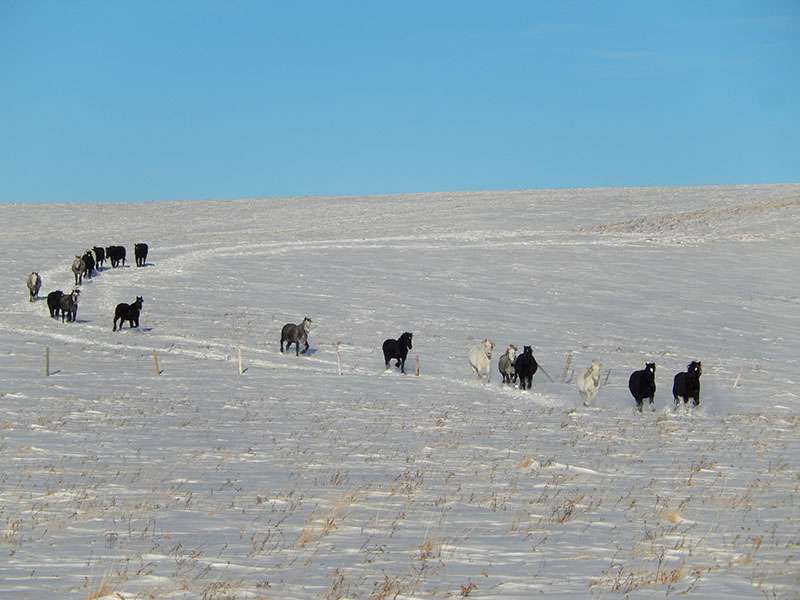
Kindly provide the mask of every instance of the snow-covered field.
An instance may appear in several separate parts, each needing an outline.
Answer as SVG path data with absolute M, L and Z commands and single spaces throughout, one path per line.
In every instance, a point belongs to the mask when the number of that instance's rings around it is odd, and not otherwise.
M 115 205 L 0 206 L 0 282 L 7 296 L 0 310 L 0 598 L 230 599 L 587 598 L 800 598 L 800 286 L 800 185 L 432 194 L 376 198 L 319 198 Z M 44 278 L 43 292 L 71 289 L 70 259 L 92 245 L 125 244 L 132 263 L 133 243 L 149 242 L 148 267 L 107 268 L 83 286 L 77 324 L 50 320 L 44 301 L 28 303 L 24 279 L 34 269 Z M 508 343 L 533 345 L 536 357 L 556 382 L 537 372 L 532 393 L 501 386 L 495 362 Z M 574 384 L 561 379 L 568 351 L 577 370 L 598 358 L 608 379 L 591 408 L 581 405 Z M 691 360 L 703 360 L 702 406 L 672 411 L 671 378 Z M 627 388 L 627 375 L 648 360 L 658 363 L 656 411 L 637 414 Z M 307 316 L 314 320 L 309 355 L 279 354 L 280 326 Z M 407 330 L 415 333 L 406 376 L 384 369 L 380 343 Z M 477 382 L 466 361 L 467 349 L 486 336 L 497 342 L 490 383 Z M 145 298 L 140 330 L 111 331 L 114 305 Z M 50 347 L 52 375 L 44 377 L 44 348 Z M 338 375 L 335 343 L 340 341 L 343 375 Z M 158 351 L 162 375 L 154 374 L 153 351 Z M 238 374 L 238 347 L 247 371 Z

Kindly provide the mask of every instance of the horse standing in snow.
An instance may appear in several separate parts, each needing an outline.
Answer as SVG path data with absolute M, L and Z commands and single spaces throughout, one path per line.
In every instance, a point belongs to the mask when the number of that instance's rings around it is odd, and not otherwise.
M 75 289 L 68 295 L 62 295 L 59 299 L 59 309 L 61 313 L 62 323 L 66 320 L 68 322 L 75 322 L 77 317 L 78 300 L 79 298 L 80 290 Z
M 389 370 L 389 364 L 391 359 L 396 359 L 395 366 L 400 368 L 401 372 L 405 374 L 404 367 L 408 352 L 412 347 L 412 340 L 413 334 L 409 332 L 404 332 L 397 340 L 393 339 L 388 339 L 384 341 L 382 347 L 385 360 L 385 368 Z
M 143 298 L 138 296 L 132 304 L 120 303 L 116 306 L 115 311 L 112 331 L 118 331 L 117 321 L 119 318 L 119 329 L 120 331 L 125 321 L 129 321 L 129 328 L 139 327 L 139 321 L 140 313 L 143 303 Z
M 656 363 L 646 363 L 645 369 L 633 372 L 629 379 L 629 389 L 635 399 L 639 412 L 642 412 L 644 399 L 648 397 L 651 410 L 655 411 L 654 401 L 654 397 L 656 390 L 655 377 Z
M 92 249 L 94 253 L 95 257 L 95 261 L 97 270 L 99 270 L 104 264 L 106 256 L 105 253 L 105 248 L 101 247 L 94 246 Z
M 588 407 L 593 401 L 598 392 L 600 385 L 600 372 L 602 367 L 601 363 L 596 360 L 592 360 L 591 366 L 585 370 L 583 374 L 579 376 L 576 383 L 579 393 L 583 399 L 583 404 Z
M 105 253 L 106 257 L 111 262 L 112 268 L 116 268 L 121 265 L 123 267 L 125 266 L 126 254 L 126 250 L 124 246 L 110 246 L 105 249 Z
M 286 342 L 286 350 L 288 351 L 293 342 L 296 347 L 296 356 L 299 356 L 299 348 L 300 342 L 304 342 L 304 350 L 302 351 L 305 355 L 309 348 L 308 339 L 308 334 L 312 321 L 309 317 L 305 317 L 300 325 L 290 323 L 283 326 L 281 331 L 280 352 L 284 353 L 284 342 Z
M 86 265 L 83 259 L 80 255 L 76 255 L 71 265 L 71 269 L 75 277 L 75 285 L 81 285 L 83 276 L 86 271 Z
M 499 358 L 498 367 L 503 379 L 503 383 L 511 384 L 516 382 L 517 378 L 515 364 L 517 348 L 513 345 L 509 345 L 505 353 Z
M 676 408 L 679 404 L 679 399 L 683 398 L 684 404 L 688 404 L 689 399 L 692 398 L 694 407 L 699 406 L 700 400 L 700 383 L 699 379 L 702 373 L 702 366 L 700 361 L 692 361 L 688 366 L 687 371 L 676 374 L 674 378 L 673 393 Z
M 26 284 L 29 291 L 29 301 L 34 302 L 38 296 L 39 291 L 41 287 L 41 279 L 40 275 L 36 272 L 31 272 L 27 279 Z
M 85 268 L 84 274 L 90 279 L 92 278 L 96 263 L 91 250 L 87 250 L 82 257 L 84 262 Z
M 59 316 L 60 310 L 60 298 L 64 295 L 62 290 L 56 290 L 49 293 L 47 297 L 47 303 L 51 318 Z
M 147 258 L 148 250 L 148 245 L 145 243 L 136 243 L 134 247 L 135 253 L 136 266 L 141 267 L 145 266 Z
M 481 343 L 470 350 L 468 357 L 470 366 L 474 369 L 479 379 L 486 377 L 488 382 L 490 374 L 490 367 L 492 355 L 495 346 L 494 342 L 488 339 L 484 339 Z
M 524 346 L 522 355 L 517 356 L 515 363 L 515 370 L 520 382 L 520 389 L 524 390 L 532 388 L 532 380 L 534 375 L 538 369 L 538 364 L 533 355 L 531 346 Z

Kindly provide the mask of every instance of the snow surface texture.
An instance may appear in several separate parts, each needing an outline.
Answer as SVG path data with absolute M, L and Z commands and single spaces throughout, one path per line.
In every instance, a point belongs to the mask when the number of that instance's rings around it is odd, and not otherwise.
M 115 205 L 0 206 L 3 227 L 0 277 L 7 297 L 0 311 L 0 597 L 5 600 L 39 598 L 368 599 L 413 598 L 659 598 L 681 594 L 697 598 L 798 598 L 800 587 L 800 425 L 798 392 L 800 185 L 430 194 L 377 198 L 297 199 Z M 106 269 L 82 286 L 77 324 L 49 319 L 45 300 L 29 304 L 24 280 L 31 270 L 42 274 L 42 292 L 71 289 L 70 259 L 92 245 L 125 244 L 130 259 L 139 240 L 151 245 L 146 268 Z M 529 345 L 554 382 L 537 372 L 532 393 L 501 386 L 496 360 L 508 344 Z M 574 384 L 560 379 L 568 351 L 577 373 L 599 358 L 608 379 L 592 406 L 583 407 Z M 671 378 L 691 360 L 703 360 L 700 408 L 672 410 Z M 627 389 L 628 374 L 650 360 L 657 362 L 656 412 L 637 413 Z M 280 327 L 308 316 L 314 320 L 308 355 L 279 354 Z M 384 369 L 380 343 L 407 330 L 415 334 L 405 376 Z M 487 336 L 497 343 L 490 383 L 476 381 L 466 351 Z M 145 297 L 140 329 L 111 332 L 114 305 Z M 52 376 L 44 377 L 44 348 L 50 347 Z M 343 375 L 338 376 L 335 346 L 340 340 Z M 162 375 L 154 374 L 153 351 L 158 351 Z M 246 370 L 238 375 L 238 347 Z

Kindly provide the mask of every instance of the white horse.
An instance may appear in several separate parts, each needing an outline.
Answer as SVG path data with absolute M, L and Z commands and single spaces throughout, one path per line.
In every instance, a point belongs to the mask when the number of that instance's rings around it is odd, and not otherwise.
M 484 339 L 481 343 L 470 350 L 468 356 L 470 365 L 475 371 L 479 379 L 485 377 L 488 381 L 490 374 L 490 368 L 492 353 L 495 346 L 494 342 L 488 339 Z
M 578 376 L 576 384 L 585 406 L 589 406 L 593 401 L 598 392 L 600 385 L 600 373 L 602 366 L 600 362 L 596 360 L 592 360 L 591 366 Z
M 34 302 L 38 295 L 39 291 L 41 287 L 41 279 L 40 275 L 36 272 L 31 272 L 26 281 L 27 287 L 29 291 L 29 298 L 30 302 Z

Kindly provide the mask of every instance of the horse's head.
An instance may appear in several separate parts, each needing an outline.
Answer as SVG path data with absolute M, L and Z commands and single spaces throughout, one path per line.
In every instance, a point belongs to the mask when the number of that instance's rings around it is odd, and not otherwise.
M 143 297 L 139 296 L 137 296 L 136 301 L 137 304 L 139 304 L 140 308 L 143 304 Z
M 506 354 L 512 362 L 515 360 L 516 356 L 517 348 L 513 345 L 509 345 L 507 348 Z
M 495 346 L 494 342 L 487 338 L 483 340 L 482 345 L 484 352 L 488 359 L 492 357 L 493 350 Z
M 596 373 L 600 371 L 602 367 L 602 365 L 598 360 L 594 359 L 593 359 L 590 367 L 593 373 Z
M 646 371 L 650 372 L 654 377 L 655 375 L 656 367 L 656 363 L 646 363 L 645 368 Z
M 692 361 L 688 366 L 688 372 L 694 374 L 698 376 L 702 375 L 702 366 L 700 361 Z
M 308 330 L 310 330 L 312 322 L 311 318 L 305 317 L 304 317 L 302 324 L 303 329 Z
M 412 347 L 412 340 L 413 334 L 409 332 L 404 332 L 401 336 L 399 341 L 401 342 L 401 346 L 405 347 L 410 350 Z
M 530 355 L 532 355 L 532 347 L 530 346 L 524 346 L 523 350 L 523 354 Z

